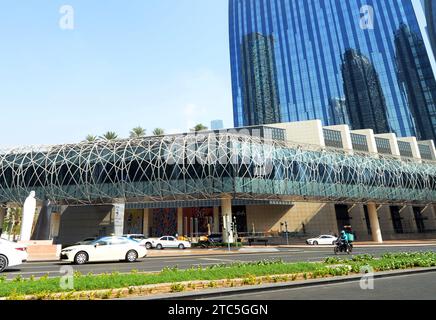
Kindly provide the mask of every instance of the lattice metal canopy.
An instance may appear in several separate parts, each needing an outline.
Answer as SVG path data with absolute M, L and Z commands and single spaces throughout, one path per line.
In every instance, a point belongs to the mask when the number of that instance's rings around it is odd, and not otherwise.
M 257 137 L 224 133 L 219 134 L 209 133 L 196 135 L 177 135 L 108 142 L 101 142 L 13 149 L 0 151 L 0 203 L 22 203 L 31 190 L 35 190 L 39 199 L 48 198 L 58 204 L 93 204 L 123 201 L 135 203 L 145 202 L 219 199 L 224 193 L 238 199 L 252 199 L 293 201 L 358 202 L 375 201 L 379 203 L 436 203 L 435 179 L 436 175 L 436 166 L 434 162 L 423 162 L 411 159 L 406 161 L 391 156 L 362 153 L 349 154 L 343 151 L 276 141 L 263 140 Z

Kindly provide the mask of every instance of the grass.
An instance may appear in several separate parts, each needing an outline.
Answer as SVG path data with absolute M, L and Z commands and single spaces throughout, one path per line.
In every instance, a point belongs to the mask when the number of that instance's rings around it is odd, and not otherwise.
M 74 275 L 74 290 L 62 289 L 60 285 L 60 278 L 50 278 L 46 277 L 25 279 L 19 276 L 9 281 L 4 276 L 0 278 L 0 297 L 8 297 L 16 300 L 21 296 L 28 295 L 45 296 L 49 294 L 62 292 L 69 293 L 76 291 L 88 291 L 104 289 L 117 289 L 156 284 L 171 283 L 171 292 L 180 292 L 187 288 L 179 282 L 228 280 L 237 279 L 243 279 L 243 285 L 255 284 L 259 281 L 255 278 L 284 275 L 293 275 L 290 277 L 286 276 L 286 280 L 296 280 L 299 273 L 304 279 L 331 276 L 347 275 L 351 272 L 360 273 L 364 267 L 370 267 L 374 272 L 420 267 L 431 267 L 436 266 L 436 253 L 432 252 L 422 253 L 388 253 L 377 259 L 369 255 L 355 256 L 351 259 L 328 258 L 322 263 L 301 262 L 297 263 L 285 263 L 280 260 L 265 261 L 246 263 L 221 264 L 204 268 L 198 267 L 182 270 L 176 267 L 170 268 L 164 268 L 160 273 L 140 273 L 137 269 L 128 274 L 110 273 L 99 275 L 83 275 L 77 271 Z M 270 279 L 274 281 L 284 281 L 284 279 Z M 216 283 L 212 282 L 209 286 L 214 287 Z

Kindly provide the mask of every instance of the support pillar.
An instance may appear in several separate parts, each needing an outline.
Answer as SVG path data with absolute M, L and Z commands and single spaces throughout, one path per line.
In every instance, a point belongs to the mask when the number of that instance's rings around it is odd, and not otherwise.
M 219 207 L 214 207 L 213 210 L 213 233 L 219 233 L 219 224 L 220 226 L 219 217 Z
M 124 232 L 124 222 L 125 208 L 125 204 L 123 203 L 116 203 L 118 204 L 114 204 L 112 212 L 113 212 L 113 216 L 114 236 L 122 236 Z
M 183 236 L 184 235 L 183 228 L 183 208 L 177 208 L 177 233 L 179 236 Z
M 50 239 L 53 239 L 58 237 L 59 235 L 60 224 L 61 218 L 61 213 L 57 212 L 53 212 L 51 216 L 50 227 Z
M 2 234 L 4 230 L 3 229 L 4 220 L 6 215 L 6 210 L 8 209 L 1 207 L 0 208 L 0 237 L 1 235 Z
M 383 243 L 382 235 L 378 217 L 377 208 L 375 203 L 369 203 L 367 206 L 368 210 L 368 214 L 370 221 L 373 241 L 377 243 Z
M 222 199 L 221 203 L 222 207 L 223 227 L 223 242 L 226 243 L 234 243 L 234 240 L 233 231 L 231 227 L 232 217 L 232 209 L 231 200 L 230 198 L 228 199 Z
M 435 209 L 433 205 L 432 204 L 425 207 L 422 212 L 424 216 L 426 219 L 425 224 L 426 230 L 436 230 L 436 220 Z

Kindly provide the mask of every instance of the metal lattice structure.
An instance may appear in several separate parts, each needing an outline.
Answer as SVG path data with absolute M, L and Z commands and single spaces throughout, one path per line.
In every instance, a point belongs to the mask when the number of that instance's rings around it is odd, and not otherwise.
M 352 203 L 374 201 L 378 203 L 436 203 L 436 163 L 414 159 L 403 159 L 379 154 L 351 153 L 341 150 L 294 144 L 288 142 L 263 140 L 257 137 L 224 133 L 218 134 L 208 133 L 196 135 L 190 134 L 116 141 L 105 141 L 44 147 L 4 149 L 0 154 L 0 203 L 22 203 L 31 190 L 35 190 L 39 199 L 47 198 L 58 204 L 106 204 L 118 201 L 133 202 L 155 202 L 160 201 L 218 199 L 225 194 L 244 199 L 270 199 Z

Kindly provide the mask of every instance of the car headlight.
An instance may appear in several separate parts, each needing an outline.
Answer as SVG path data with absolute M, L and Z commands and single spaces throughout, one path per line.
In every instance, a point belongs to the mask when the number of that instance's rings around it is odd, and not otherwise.
M 73 251 L 73 249 L 65 249 L 67 250 L 62 250 L 62 253 L 65 253 Z

